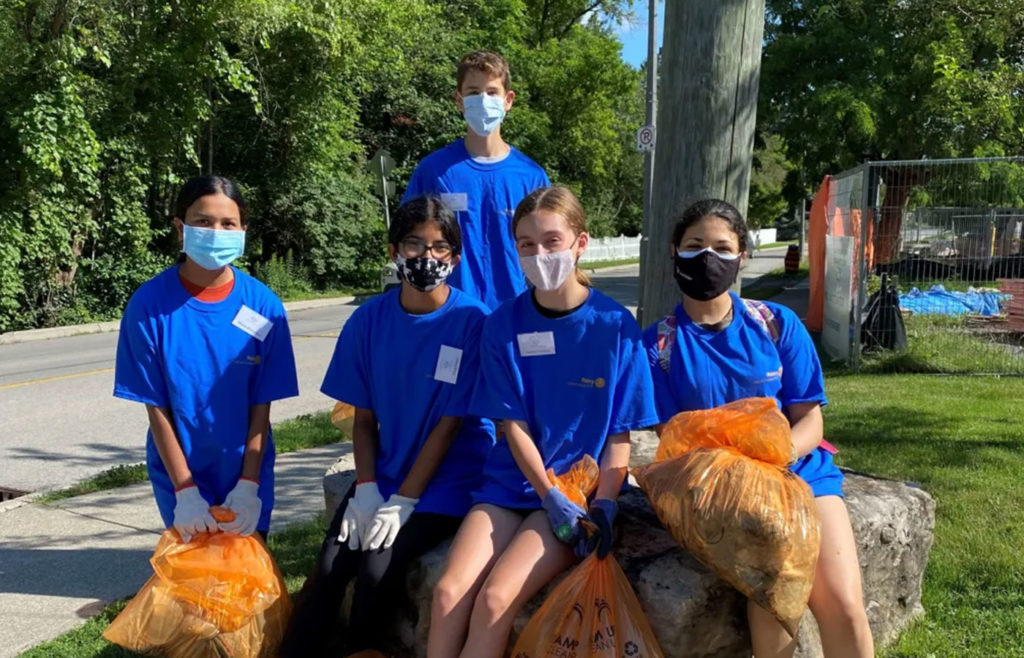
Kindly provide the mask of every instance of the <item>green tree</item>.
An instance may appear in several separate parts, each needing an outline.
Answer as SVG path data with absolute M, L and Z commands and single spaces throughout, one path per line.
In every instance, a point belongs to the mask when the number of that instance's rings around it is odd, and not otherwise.
M 795 187 L 805 194 L 821 177 L 856 165 L 865 159 L 911 159 L 1016 154 L 1024 147 L 1024 27 L 1020 3 L 983 0 L 768 0 L 759 112 L 760 122 L 782 135 L 794 160 L 800 164 L 801 179 Z M 885 205 L 891 209 L 881 220 L 879 235 L 898 235 L 904 198 L 890 198 Z M 889 185 L 893 193 L 908 194 L 908 186 Z M 878 254 L 883 263 L 892 250 L 882 245 Z

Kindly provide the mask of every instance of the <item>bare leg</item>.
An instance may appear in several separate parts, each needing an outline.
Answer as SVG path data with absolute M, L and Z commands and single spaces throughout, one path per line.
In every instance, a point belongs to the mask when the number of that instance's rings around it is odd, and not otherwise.
M 747 605 L 748 620 L 751 636 L 753 655 L 757 658 L 789 658 L 794 654 L 797 642 L 795 638 L 791 638 L 782 625 L 771 613 L 749 599 Z
M 821 525 L 821 547 L 809 603 L 819 627 L 824 655 L 828 658 L 870 658 L 874 656 L 874 645 L 863 602 L 861 574 L 854 535 L 844 501 L 838 496 L 816 497 Z
M 524 522 L 513 540 L 494 566 L 474 604 L 466 646 L 462 654 L 463 658 L 499 658 L 504 655 L 516 613 L 533 595 L 574 562 L 573 550 L 554 536 L 545 513 L 539 510 L 530 515 Z
M 433 592 L 427 655 L 431 658 L 455 658 L 462 649 L 475 598 L 498 557 L 511 541 L 522 523 L 522 517 L 517 513 L 497 506 L 484 504 L 475 506 L 464 520 L 451 546 L 445 571 Z

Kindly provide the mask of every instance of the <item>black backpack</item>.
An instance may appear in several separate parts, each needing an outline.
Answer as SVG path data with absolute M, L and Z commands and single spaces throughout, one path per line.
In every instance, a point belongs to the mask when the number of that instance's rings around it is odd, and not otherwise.
M 889 284 L 887 273 L 882 273 L 881 288 L 869 298 L 861 330 L 861 345 L 865 351 L 870 351 L 883 349 L 901 351 L 907 349 L 907 338 L 905 326 L 899 306 L 899 294 L 895 287 Z

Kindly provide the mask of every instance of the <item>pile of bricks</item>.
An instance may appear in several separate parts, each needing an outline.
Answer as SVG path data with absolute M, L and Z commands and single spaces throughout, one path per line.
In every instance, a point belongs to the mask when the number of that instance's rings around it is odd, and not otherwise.
M 1011 295 L 1013 297 L 1005 303 L 1008 319 L 1008 328 L 1012 330 L 1020 330 L 1024 331 L 1024 279 L 998 279 L 1000 292 Z

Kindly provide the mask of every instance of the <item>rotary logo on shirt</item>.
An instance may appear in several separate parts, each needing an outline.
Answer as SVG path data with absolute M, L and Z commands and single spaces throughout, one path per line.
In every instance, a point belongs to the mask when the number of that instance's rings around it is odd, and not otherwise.
M 755 384 L 762 384 L 781 379 L 783 371 L 783 367 L 781 366 L 776 370 L 767 372 L 765 375 L 765 378 L 754 381 Z
M 261 361 L 261 355 L 246 355 L 245 360 L 239 359 L 234 360 L 234 363 L 242 365 L 249 365 L 256 366 L 260 365 Z
M 606 380 L 601 377 L 594 378 L 582 377 L 578 380 L 567 382 L 571 386 L 585 388 L 590 388 L 603 389 L 606 384 Z

